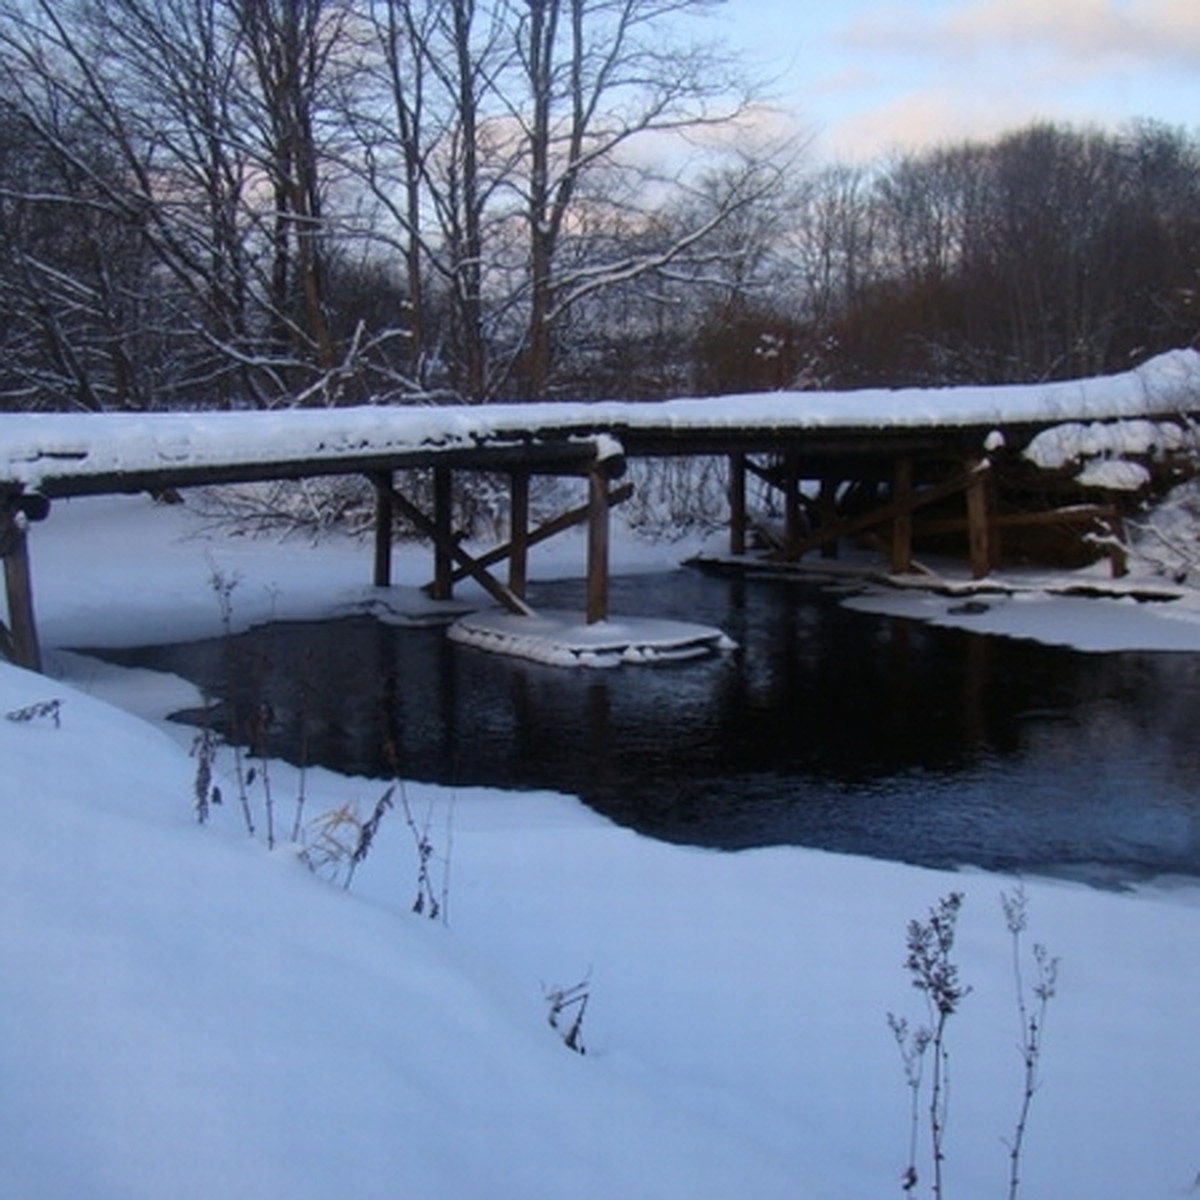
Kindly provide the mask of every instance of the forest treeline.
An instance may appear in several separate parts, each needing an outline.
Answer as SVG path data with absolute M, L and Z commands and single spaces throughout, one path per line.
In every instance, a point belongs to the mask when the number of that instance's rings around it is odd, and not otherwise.
M 772 142 L 754 83 L 702 19 L 720 0 L 0 0 L 0 408 L 92 411 L 568 396 L 640 398 L 778 388 L 1020 381 L 1102 373 L 1197 338 L 1200 326 L 1200 143 L 1194 133 L 1147 124 L 1110 132 L 1041 124 L 992 141 L 914 153 L 858 167 L 819 167 L 790 142 Z

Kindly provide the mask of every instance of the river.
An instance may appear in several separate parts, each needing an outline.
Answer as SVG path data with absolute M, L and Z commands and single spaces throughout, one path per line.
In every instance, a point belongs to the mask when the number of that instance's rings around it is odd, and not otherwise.
M 403 776 L 444 785 L 563 791 L 650 837 L 726 850 L 792 843 L 939 867 L 967 866 L 1063 875 L 1114 886 L 1161 874 L 1200 875 L 1200 654 L 1087 653 L 848 610 L 819 585 L 719 578 L 682 570 L 613 579 L 610 600 L 613 612 L 693 621 L 720 627 L 740 645 L 736 652 L 673 665 L 564 670 L 451 644 L 441 629 L 388 626 L 368 618 L 271 624 L 231 638 L 100 653 L 110 661 L 174 672 L 195 682 L 214 703 L 205 718 L 227 734 L 249 728 L 248 713 L 269 705 L 265 752 L 347 773 L 386 776 L 396 761 Z M 535 585 L 529 595 L 535 607 L 583 610 L 582 582 Z

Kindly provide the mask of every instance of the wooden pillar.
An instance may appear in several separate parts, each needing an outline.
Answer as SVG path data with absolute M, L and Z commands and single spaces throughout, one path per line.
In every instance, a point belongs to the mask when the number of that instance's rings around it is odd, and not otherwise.
M 35 620 L 26 532 L 12 512 L 2 517 L 5 527 L 0 530 L 0 544 L 3 548 L 3 558 L 12 658 L 16 665 L 38 672 L 42 672 L 42 661 Z
M 784 550 L 786 558 L 791 559 L 798 556 L 798 548 L 803 541 L 805 532 L 799 485 L 799 465 L 796 455 L 788 454 L 785 458 L 783 477 L 785 516 Z
M 1115 579 L 1127 576 L 1129 571 L 1128 556 L 1125 548 L 1126 544 L 1126 533 L 1124 520 L 1118 511 L 1109 520 L 1109 531 L 1112 541 L 1108 553 L 1110 560 L 1110 569 L 1111 577 Z
M 968 463 L 968 470 L 973 473 L 966 490 L 969 564 L 973 577 L 981 578 L 990 573 L 993 563 L 995 536 L 991 498 L 991 480 L 989 471 L 979 469 L 979 464 L 973 461 Z
M 608 591 L 610 511 L 607 477 L 601 469 L 593 469 L 588 474 L 589 503 L 587 562 L 586 620 L 589 625 L 602 622 L 608 619 Z
M 743 556 L 746 551 L 746 456 L 743 452 L 729 455 L 729 502 L 730 516 L 729 547 L 731 555 Z
M 837 507 L 837 495 L 839 480 L 832 476 L 825 475 L 821 477 L 817 502 L 820 529 L 828 529 L 836 523 L 838 518 Z M 820 556 L 825 559 L 836 559 L 838 555 L 838 543 L 836 538 L 823 541 L 820 548 Z
M 434 600 L 446 600 L 453 597 L 453 560 L 447 548 L 453 536 L 452 523 L 453 480 L 451 469 L 447 467 L 433 467 L 433 508 L 434 524 L 437 531 L 434 552 L 434 577 L 430 595 Z
M 530 477 L 527 471 L 514 471 L 510 477 L 510 549 L 508 575 L 508 585 L 511 593 L 523 599 L 527 589 L 527 570 L 529 539 L 529 497 Z
M 376 587 L 389 587 L 391 583 L 392 549 L 394 507 L 392 499 L 394 480 L 393 473 L 389 471 L 374 472 L 371 477 L 375 492 L 374 561 L 373 582 Z
M 912 508 L 913 490 L 913 463 L 910 457 L 902 457 L 894 464 L 893 487 L 893 501 L 898 510 L 892 524 L 890 568 L 893 573 L 908 573 L 912 567 L 912 546 L 913 524 Z

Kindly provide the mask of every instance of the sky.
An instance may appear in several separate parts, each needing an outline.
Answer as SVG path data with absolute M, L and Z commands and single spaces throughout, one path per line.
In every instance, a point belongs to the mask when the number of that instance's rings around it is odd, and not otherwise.
M 866 161 L 892 151 L 991 136 L 1039 120 L 1116 127 L 1142 117 L 1193 129 L 1200 128 L 1200 2 L 1196 0 L 837 0 L 728 0 L 717 22 L 773 83 L 772 93 L 802 131 L 815 136 L 814 151 L 823 160 Z

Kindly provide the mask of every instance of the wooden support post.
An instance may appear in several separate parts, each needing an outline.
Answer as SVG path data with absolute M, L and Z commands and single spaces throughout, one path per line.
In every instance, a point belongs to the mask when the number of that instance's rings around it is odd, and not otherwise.
M 376 587 L 389 587 L 391 583 L 393 521 L 394 509 L 392 501 L 393 472 L 381 471 L 372 474 L 370 478 L 374 486 L 375 494 L 374 557 L 373 582 Z
M 453 597 L 452 565 L 453 557 L 450 548 L 453 544 L 452 516 L 453 486 L 452 472 L 449 467 L 433 467 L 433 521 L 436 531 L 434 538 L 434 580 L 430 595 L 437 600 L 447 600 Z
M 746 456 L 743 452 L 729 455 L 729 501 L 730 517 L 729 546 L 731 555 L 743 556 L 746 551 Z
M 971 476 L 966 491 L 966 502 L 968 529 L 968 551 L 970 568 L 974 578 L 983 578 L 992 570 L 995 533 L 992 510 L 990 472 L 979 470 L 979 463 L 968 462 L 967 467 Z
M 529 538 L 529 497 L 530 477 L 528 471 L 514 471 L 510 477 L 510 546 L 508 580 L 509 589 L 516 596 L 524 598 L 527 590 L 527 573 Z
M 803 540 L 805 533 L 804 517 L 799 488 L 799 466 L 797 458 L 794 454 L 788 454 L 785 459 L 783 478 L 785 513 L 785 530 L 784 539 L 785 551 L 789 557 L 799 557 L 797 550 Z
M 17 665 L 38 672 L 42 672 L 42 660 L 36 627 L 26 533 L 12 512 L 1 517 L 5 525 L 0 531 L 0 544 L 3 548 L 5 583 L 9 622 L 8 640 L 10 644 L 12 661 Z
M 1109 518 L 1108 527 L 1112 542 L 1107 551 L 1110 562 L 1110 574 L 1113 579 L 1125 577 L 1129 573 L 1128 556 L 1125 548 L 1127 541 L 1124 521 L 1119 511 L 1115 511 L 1113 516 Z
M 831 476 L 823 476 L 820 481 L 817 503 L 819 529 L 830 528 L 837 522 L 837 496 L 839 481 Z M 820 545 L 820 554 L 823 559 L 836 559 L 838 555 L 838 539 L 829 539 Z
M 893 573 L 908 573 L 912 568 L 913 512 L 912 504 L 913 492 L 913 463 L 911 458 L 904 457 L 897 460 L 894 467 L 893 490 L 893 500 L 899 508 L 892 524 L 890 568 Z
M 603 470 L 595 468 L 588 474 L 589 510 L 587 557 L 586 621 L 589 625 L 606 621 L 608 617 L 608 587 L 610 514 L 608 480 Z

